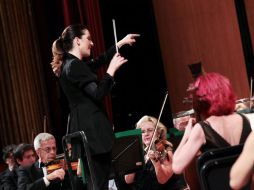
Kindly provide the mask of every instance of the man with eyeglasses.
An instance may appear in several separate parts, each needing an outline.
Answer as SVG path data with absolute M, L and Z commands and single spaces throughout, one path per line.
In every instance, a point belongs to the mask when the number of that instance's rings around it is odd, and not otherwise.
M 54 136 L 48 133 L 40 133 L 35 137 L 34 142 L 34 148 L 39 158 L 37 162 L 35 162 L 32 166 L 28 167 L 21 167 L 18 172 L 18 190 L 24 190 L 22 189 L 31 190 L 49 190 L 67 189 L 70 188 L 66 186 L 63 181 L 64 180 L 65 172 L 63 169 L 58 169 L 49 174 L 47 174 L 45 164 L 56 159 L 56 142 Z

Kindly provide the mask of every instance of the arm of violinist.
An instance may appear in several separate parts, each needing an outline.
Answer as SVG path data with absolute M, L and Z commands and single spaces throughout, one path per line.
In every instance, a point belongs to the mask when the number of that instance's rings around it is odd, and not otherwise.
M 135 174 L 136 173 L 130 173 L 132 174 L 128 174 L 124 176 L 125 178 L 125 182 L 128 184 L 130 184 L 134 182 Z
M 190 163 L 195 157 L 199 151 L 201 147 L 205 142 L 205 137 L 204 133 L 200 124 L 196 124 L 193 128 L 192 125 L 192 121 L 189 121 L 188 125 L 187 126 L 183 137 L 173 156 L 173 162 L 172 166 L 174 173 L 179 174 L 183 172 L 184 170 Z
M 63 180 L 65 175 L 65 171 L 61 168 L 62 169 L 58 169 L 47 175 L 46 176 L 47 180 L 50 181 L 58 179 Z
M 156 161 L 153 159 L 151 159 L 152 163 L 153 163 L 155 170 L 157 179 L 160 184 L 164 184 L 170 179 L 173 174 L 172 165 L 172 159 L 173 155 L 172 151 L 168 151 L 168 156 L 169 160 L 167 159 L 162 160 L 164 161 Z
M 249 179 L 251 179 L 252 173 L 253 175 L 254 159 L 254 150 L 253 152 L 254 146 L 254 132 L 251 132 L 245 143 L 243 150 L 239 157 L 231 169 L 230 174 L 230 185 L 232 189 L 240 189 L 245 185 L 246 185 Z

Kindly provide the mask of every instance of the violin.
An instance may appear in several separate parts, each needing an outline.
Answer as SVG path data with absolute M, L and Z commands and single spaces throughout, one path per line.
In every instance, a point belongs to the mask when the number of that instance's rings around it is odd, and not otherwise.
M 47 164 L 46 165 L 46 169 L 48 174 L 52 173 L 53 172 L 58 169 L 59 169 L 63 168 L 61 169 L 67 170 L 68 168 L 67 162 L 66 162 L 64 158 L 60 159 L 57 159 L 52 161 Z M 77 171 L 78 167 L 79 166 L 78 161 L 74 161 L 76 162 L 71 162 L 71 168 L 73 171 Z
M 159 139 L 157 139 L 156 141 L 155 139 L 154 146 L 155 149 L 154 150 L 156 153 L 156 157 L 155 161 L 159 161 L 159 160 L 161 161 L 165 159 L 166 158 L 168 158 L 168 153 L 167 153 L 170 147 L 171 151 L 172 149 L 172 144 L 168 141 L 164 139 L 163 140 Z

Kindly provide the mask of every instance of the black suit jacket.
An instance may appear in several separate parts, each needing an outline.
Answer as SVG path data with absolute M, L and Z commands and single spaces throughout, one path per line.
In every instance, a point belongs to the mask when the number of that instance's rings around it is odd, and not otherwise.
M 42 168 L 39 168 L 39 163 L 37 162 L 31 166 L 25 168 L 21 167 L 19 168 L 18 173 L 18 190 L 59 190 L 65 188 L 65 186 L 59 181 L 53 182 L 55 181 L 50 182 L 50 184 L 47 188 L 46 185 L 43 179 L 44 175 L 43 174 Z
M 60 82 L 63 90 L 69 102 L 71 111 L 70 129 L 70 133 L 78 131 L 84 131 L 87 137 L 90 149 L 92 154 L 98 154 L 105 153 L 111 151 L 113 144 L 114 137 L 113 132 L 112 125 L 108 119 L 103 107 L 102 101 L 105 96 L 110 92 L 114 82 L 113 78 L 109 74 L 105 74 L 105 75 L 98 83 L 97 78 L 94 72 L 96 69 L 105 64 L 108 64 L 112 58 L 115 52 L 115 48 L 113 46 L 108 52 L 94 60 L 86 62 L 82 61 L 76 57 L 72 55 L 67 53 L 64 60 L 60 77 Z
M 7 167 L 7 169 L 0 173 L 0 190 L 4 190 L 4 182 L 6 178 L 9 174 L 11 172 Z
M 17 186 L 18 176 L 17 171 L 18 173 L 18 168 L 16 168 L 11 171 L 6 173 L 2 183 L 2 186 L 3 190 L 17 190 Z

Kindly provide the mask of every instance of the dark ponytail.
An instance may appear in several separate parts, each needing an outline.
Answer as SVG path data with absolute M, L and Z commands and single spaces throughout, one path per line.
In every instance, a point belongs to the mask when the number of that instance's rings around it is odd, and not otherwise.
M 64 54 L 65 52 L 69 52 L 73 47 L 73 41 L 75 38 L 76 37 L 81 38 L 83 34 L 84 36 L 84 31 L 88 29 L 83 25 L 79 24 L 74 24 L 76 25 L 71 25 L 64 29 L 64 30 L 61 36 L 53 42 L 52 47 L 52 49 L 53 59 L 51 63 L 52 69 L 55 75 L 59 77 L 61 72 L 61 67 L 63 60 Z

